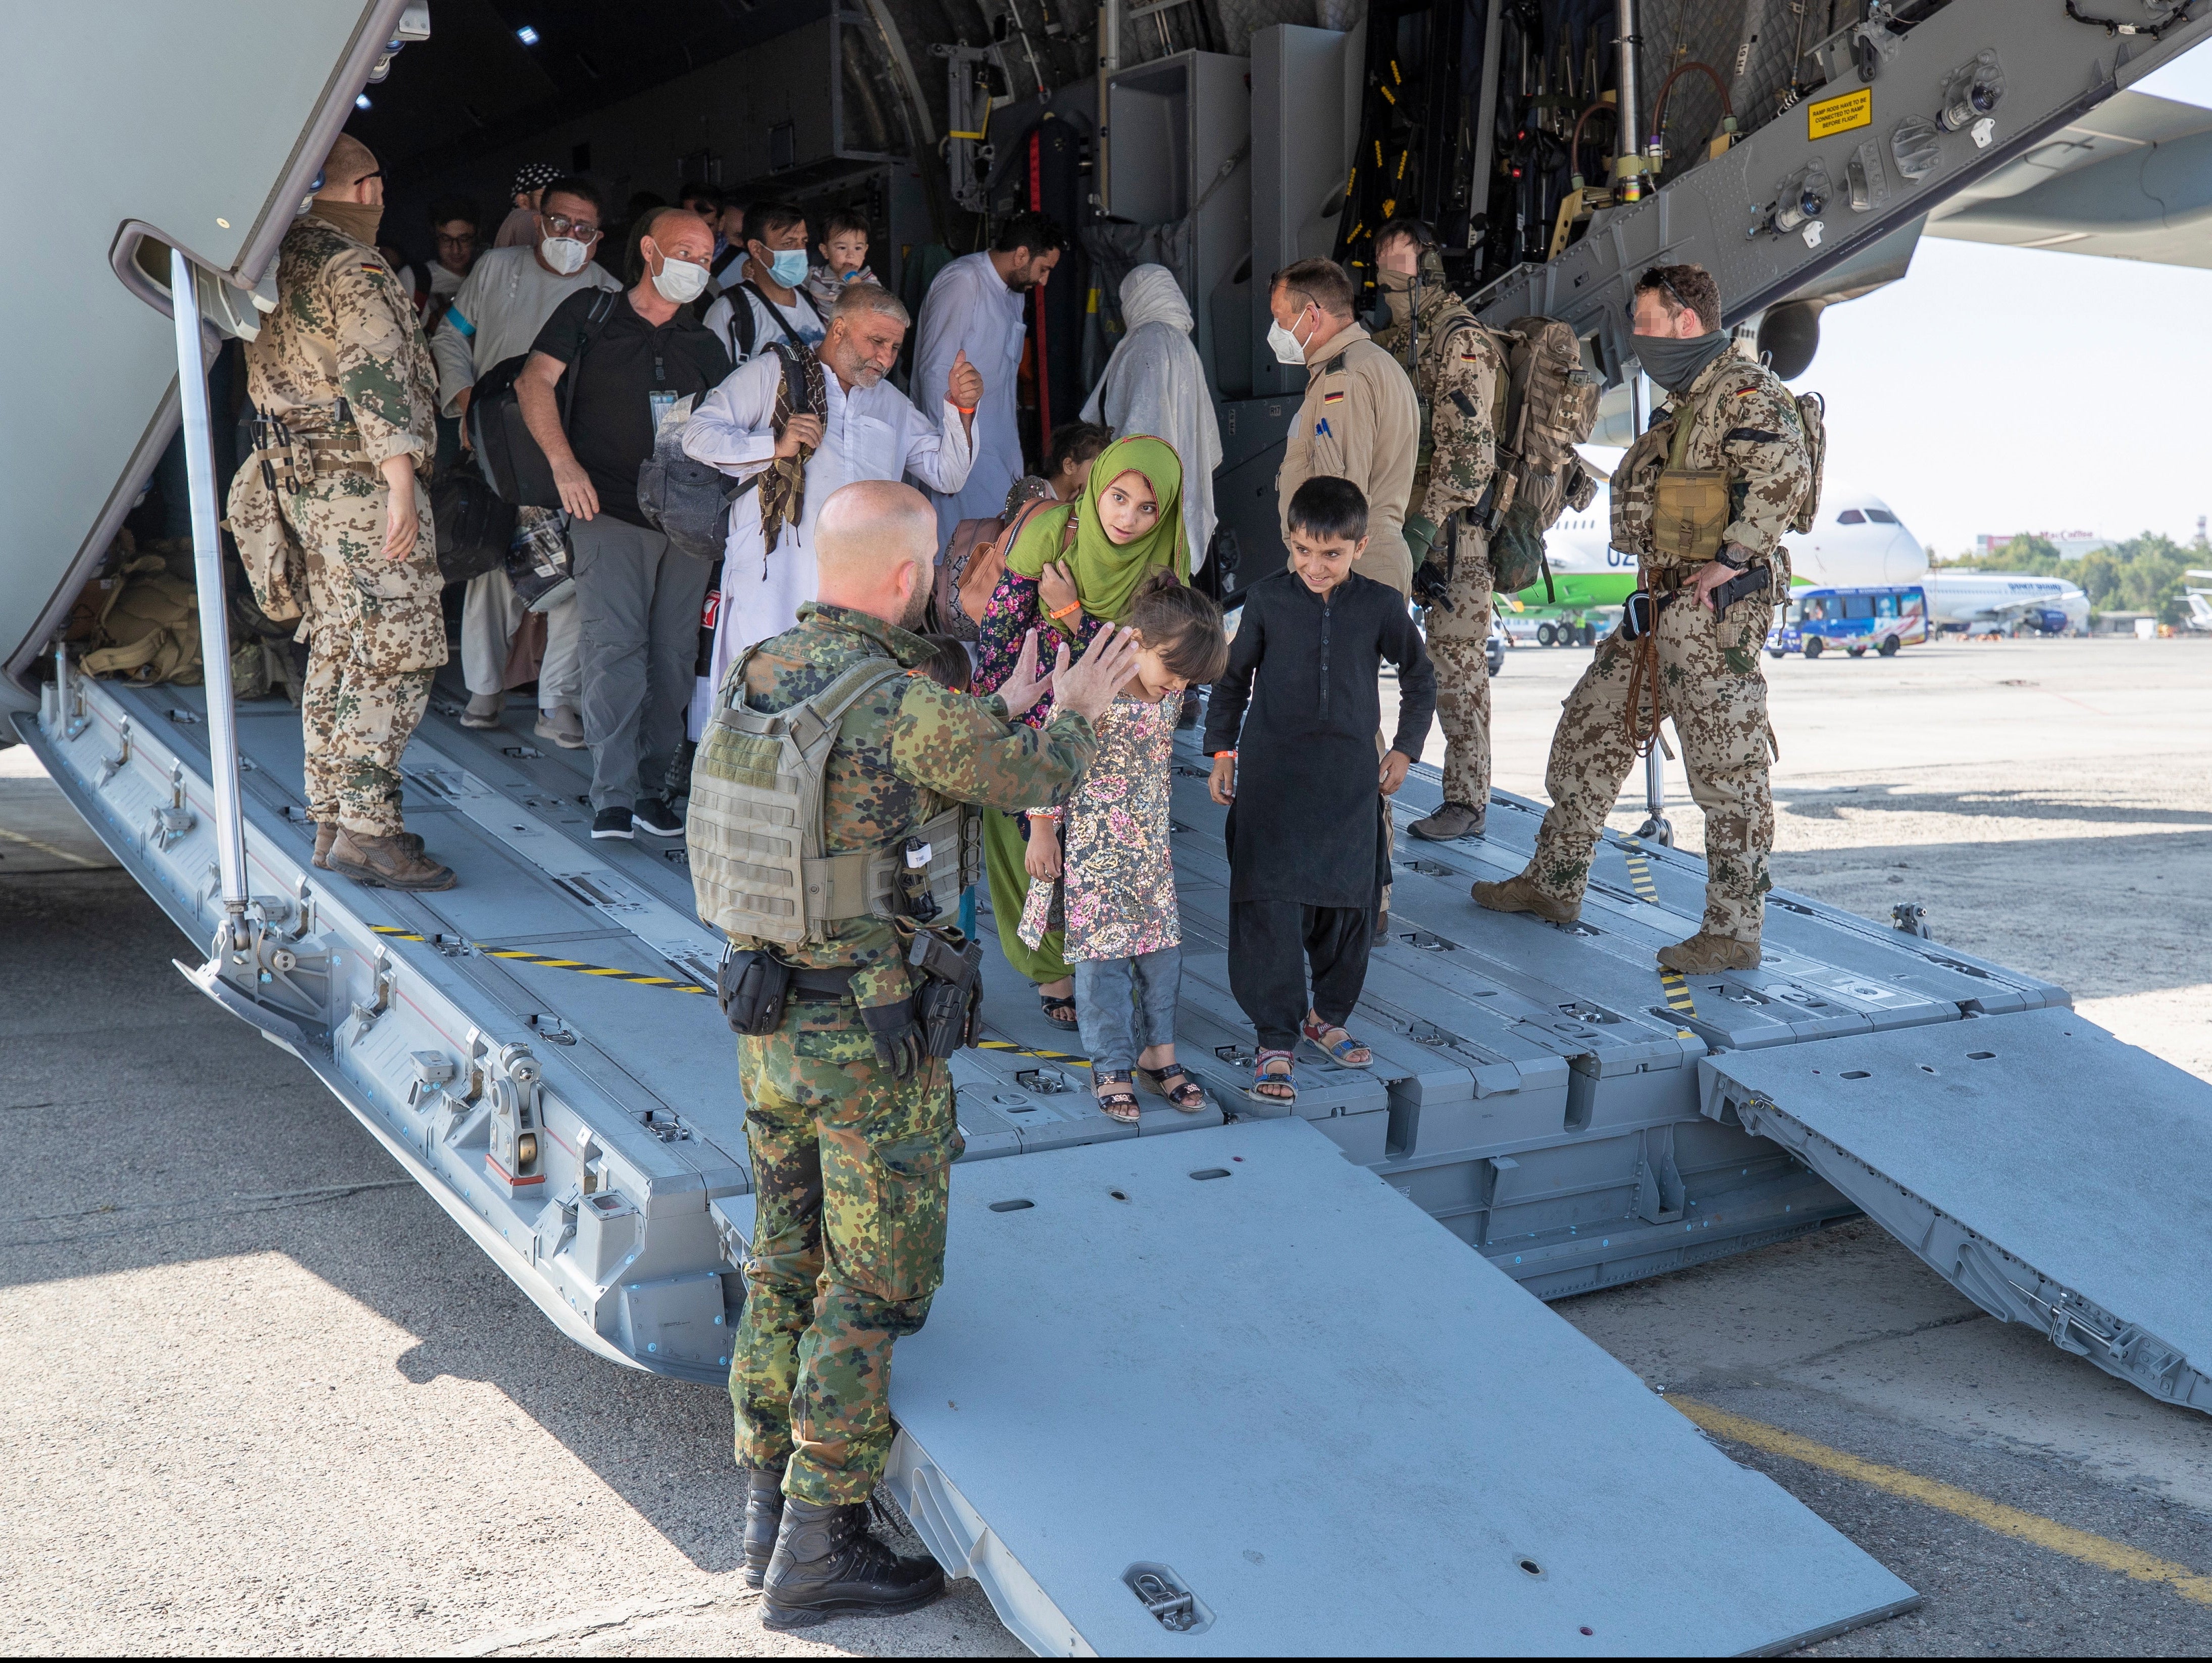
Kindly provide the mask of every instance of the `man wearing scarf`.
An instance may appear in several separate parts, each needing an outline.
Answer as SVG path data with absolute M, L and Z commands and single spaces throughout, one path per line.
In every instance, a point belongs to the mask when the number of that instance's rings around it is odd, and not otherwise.
M 301 617 L 310 655 L 301 703 L 306 739 L 303 785 L 317 835 L 313 864 L 370 883 L 411 891 L 451 888 L 456 877 L 404 831 L 399 759 L 423 713 L 433 676 L 447 655 L 425 477 L 434 453 L 437 372 L 407 293 L 375 248 L 385 182 L 375 156 L 359 141 L 341 134 L 326 159 L 315 197 L 281 243 L 276 276 L 278 302 L 245 350 L 250 400 L 260 416 L 279 423 L 289 440 L 266 439 L 234 478 L 228 513 L 261 606 L 274 618 Z
M 738 368 L 701 402 L 684 430 L 685 454 L 744 481 L 758 476 L 760 483 L 732 504 L 709 673 L 694 694 L 692 728 L 698 733 L 727 667 L 749 647 L 793 627 L 801 606 L 817 597 L 813 531 L 820 505 L 843 485 L 860 480 L 896 481 L 908 473 L 935 491 L 958 491 L 974 463 L 974 409 L 983 391 L 981 375 L 962 357 L 954 367 L 947 395 L 932 419 L 884 380 L 904 338 L 909 315 L 897 297 L 878 285 L 854 283 L 842 294 L 818 354 L 805 356 L 806 409 L 792 407 L 782 357 L 765 349 Z
M 1636 555 L 1653 615 L 1650 629 L 1631 642 L 1623 626 L 1607 637 L 1565 704 L 1547 766 L 1548 809 L 1528 868 L 1504 883 L 1475 883 L 1473 898 L 1490 910 L 1528 912 L 1559 923 L 1577 918 L 1595 843 L 1638 752 L 1656 740 L 1659 719 L 1674 718 L 1693 797 L 1705 815 L 1706 903 L 1702 928 L 1689 941 L 1659 950 L 1660 964 L 1685 976 L 1757 966 L 1774 822 L 1767 768 L 1774 746 L 1759 658 L 1775 604 L 1787 596 L 1790 574 L 1780 539 L 1814 485 L 1811 460 L 1794 397 L 1771 372 L 1731 350 L 1714 280 L 1700 265 L 1652 266 L 1637 280 L 1633 303 L 1638 360 L 1671 399 L 1613 474 L 1613 547 Z M 1765 576 L 1722 609 L 1718 592 L 1753 573 Z

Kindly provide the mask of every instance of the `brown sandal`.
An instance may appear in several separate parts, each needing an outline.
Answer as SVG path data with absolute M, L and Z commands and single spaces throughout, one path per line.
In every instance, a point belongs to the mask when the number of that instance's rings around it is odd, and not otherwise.
M 1138 1124 L 1140 1118 L 1140 1111 L 1133 1092 L 1127 1089 L 1108 1089 L 1111 1087 L 1128 1087 L 1132 1082 L 1130 1072 L 1124 1070 L 1101 1070 L 1094 1074 L 1094 1085 L 1099 1110 L 1110 1118 L 1125 1124 Z
M 1171 1062 L 1162 1069 L 1155 1069 L 1139 1065 L 1135 1072 L 1149 1083 L 1150 1088 L 1181 1112 L 1194 1114 L 1201 1112 L 1209 1106 L 1204 1091 L 1189 1075 L 1180 1063 Z

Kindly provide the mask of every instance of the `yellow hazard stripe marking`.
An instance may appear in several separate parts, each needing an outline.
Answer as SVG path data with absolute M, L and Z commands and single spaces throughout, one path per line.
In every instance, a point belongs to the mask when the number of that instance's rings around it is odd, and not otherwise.
M 513 949 L 495 949 L 471 941 L 470 949 L 484 956 L 568 971 L 636 985 L 661 988 L 686 994 L 702 995 L 711 991 L 707 987 L 672 978 L 649 975 Z M 376 934 L 397 939 L 424 943 L 427 937 L 394 927 L 371 926 Z
M 711 989 L 672 978 L 652 976 L 514 949 L 496 949 L 470 942 L 471 950 L 484 956 L 564 970 L 636 985 L 662 988 L 685 994 L 708 994 Z M 1023 1047 L 1008 1041 L 981 1040 L 977 1047 L 1060 1063 L 1088 1069 L 1092 1066 L 1089 1059 L 1073 1054 Z M 421 934 L 388 926 L 371 926 L 374 932 L 383 936 L 416 942 L 428 942 Z
M 1830 1471 L 1969 1520 L 1991 1531 L 2140 1581 L 2166 1584 L 2190 1601 L 2212 1606 L 2212 1576 L 2104 1538 L 1991 1500 L 1960 1488 L 1898 1468 L 1871 1462 L 1767 1424 L 1740 1416 L 1695 1398 L 1669 1397 L 1665 1400 L 1709 1434 Z
M 1093 1066 L 1089 1059 L 1071 1054 L 1023 1047 L 1007 1041 L 985 1039 L 977 1042 L 976 1048 L 991 1050 L 1066 1063 L 1087 1069 Z

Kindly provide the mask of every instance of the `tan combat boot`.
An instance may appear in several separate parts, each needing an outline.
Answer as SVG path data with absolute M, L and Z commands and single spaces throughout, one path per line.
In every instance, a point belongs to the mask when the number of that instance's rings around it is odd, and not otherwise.
M 311 863 L 316 868 L 329 869 L 328 856 L 337 830 L 336 821 L 317 823 L 313 853 Z
M 1430 816 L 1412 823 L 1407 828 L 1412 836 L 1431 841 L 1445 841 L 1468 836 L 1480 836 L 1484 833 L 1486 819 L 1484 812 L 1462 803 L 1448 801 Z
M 1502 912 L 1527 912 L 1557 923 L 1573 923 L 1578 917 L 1580 905 L 1565 902 L 1543 893 L 1524 873 L 1500 883 L 1476 881 L 1472 887 L 1472 897 L 1482 908 Z
M 1703 929 L 1684 942 L 1660 948 L 1656 957 L 1662 966 L 1682 975 L 1698 975 L 1753 968 L 1761 962 L 1759 944 L 1738 941 Z
M 458 878 L 451 869 L 428 856 L 418 837 L 406 833 L 387 836 L 356 835 L 340 825 L 336 833 L 328 857 L 329 868 L 368 885 L 410 891 L 439 891 L 454 887 Z

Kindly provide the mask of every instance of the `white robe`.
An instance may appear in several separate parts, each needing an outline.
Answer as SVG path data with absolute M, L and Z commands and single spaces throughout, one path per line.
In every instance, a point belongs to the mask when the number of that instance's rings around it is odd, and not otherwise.
M 1013 481 L 1024 472 L 1016 403 L 1019 367 L 1025 344 L 1024 298 L 1000 278 L 987 252 L 956 259 L 938 274 L 925 299 L 919 323 L 913 384 L 917 404 L 933 409 L 944 401 L 956 355 L 962 350 L 982 378 L 984 392 L 975 417 L 975 466 L 959 487 L 932 489 L 938 511 L 941 545 L 961 520 L 998 517 Z
M 1215 524 L 1214 475 L 1223 455 L 1217 417 L 1201 361 L 1189 338 L 1194 317 L 1175 277 L 1165 267 L 1148 263 L 1133 268 L 1122 281 L 1119 298 L 1127 333 L 1115 347 L 1103 375 L 1082 411 L 1082 421 L 1110 426 L 1116 439 L 1149 434 L 1173 445 L 1183 466 L 1182 515 L 1193 573 L 1202 568 Z
M 806 466 L 804 514 L 798 524 L 786 522 L 776 549 L 764 558 L 757 491 L 746 492 L 734 505 L 726 551 L 711 672 L 695 693 L 690 732 L 697 737 L 728 666 L 748 647 L 795 626 L 799 606 L 816 597 L 817 584 L 812 534 L 821 506 L 839 487 L 860 480 L 896 481 L 910 472 L 936 491 L 957 492 L 975 462 L 970 438 L 958 413 L 948 405 L 941 406 L 941 425 L 929 422 L 889 382 L 847 391 L 825 364 L 826 415 L 823 440 Z M 762 472 L 775 455 L 773 414 L 781 361 L 769 353 L 740 366 L 698 405 L 685 429 L 683 444 L 686 454 L 741 479 Z

